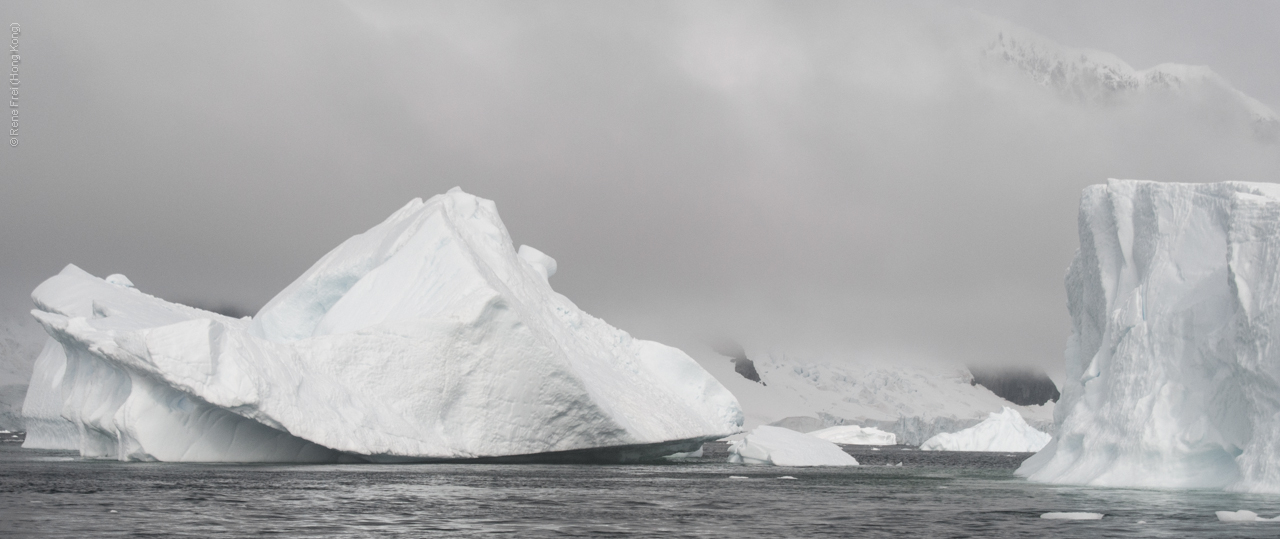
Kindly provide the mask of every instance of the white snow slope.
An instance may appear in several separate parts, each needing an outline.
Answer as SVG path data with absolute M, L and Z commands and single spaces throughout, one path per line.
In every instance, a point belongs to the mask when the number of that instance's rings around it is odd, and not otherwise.
M 1280 346 L 1273 346 L 1272 335 L 1280 336 L 1280 185 L 1243 183 L 1181 184 L 1113 180 L 1084 190 L 1078 219 L 1081 245 L 1065 280 L 1074 329 L 1065 354 L 1066 380 L 1056 414 L 1056 440 L 1023 464 L 1018 472 L 1036 481 L 1113 486 L 1218 488 L 1280 493 Z
M 748 433 L 745 438 L 731 443 L 729 462 L 734 463 L 785 466 L 858 466 L 857 460 L 843 451 L 834 443 L 781 427 L 760 426 Z
M 1054 402 L 1040 406 L 1019 406 L 996 395 L 981 385 L 974 385 L 967 369 L 953 365 L 897 363 L 884 365 L 854 362 L 812 362 L 778 354 L 752 353 L 751 357 L 764 384 L 751 381 L 734 371 L 734 364 L 722 357 L 703 361 L 702 365 L 736 395 L 746 413 L 746 428 L 772 424 L 807 432 L 838 425 L 856 425 L 875 428 L 895 434 L 897 443 L 916 445 L 941 432 L 954 432 L 978 424 L 991 413 L 1010 407 L 1015 409 L 1034 426 L 1044 431 L 1052 428 Z
M 854 425 L 839 425 L 807 433 L 812 436 L 831 442 L 839 444 L 872 445 L 896 445 L 896 435 L 873 427 L 861 427 Z
M 1052 439 L 1051 435 L 1037 430 L 1027 424 L 1016 410 L 1006 407 L 1000 412 L 992 412 L 988 418 L 977 425 L 954 433 L 940 433 L 921 444 L 920 450 L 958 451 L 1038 452 Z
M 137 291 L 122 275 L 100 280 L 71 265 L 34 290 L 35 316 L 53 338 L 37 362 L 23 412 L 29 417 L 27 447 L 79 449 L 84 456 L 167 461 L 331 461 L 350 458 L 379 461 L 521 456 L 580 450 L 575 455 L 606 460 L 625 460 L 697 449 L 701 442 L 739 432 L 743 416 L 733 395 L 680 350 L 635 338 L 585 313 L 549 286 L 555 260 L 527 246 L 516 252 L 492 202 L 455 190 L 426 201 L 414 200 L 380 224 L 336 247 L 250 319 L 235 319 L 170 303 Z

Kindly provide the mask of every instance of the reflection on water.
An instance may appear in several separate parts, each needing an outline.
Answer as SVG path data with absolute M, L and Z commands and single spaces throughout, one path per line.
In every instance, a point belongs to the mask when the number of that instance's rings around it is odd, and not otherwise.
M 731 537 L 754 536 L 832 536 L 1026 537 L 1052 534 L 1073 537 L 1174 537 L 1197 536 L 1274 537 L 1280 534 L 1280 523 L 1218 523 L 1214 510 L 1250 509 L 1266 516 L 1280 515 L 1280 497 L 1213 492 L 1106 489 L 1030 484 L 1012 475 L 1009 456 L 939 453 L 906 465 L 827 469 L 745 467 L 709 462 L 656 465 L 356 465 L 288 466 L 204 465 L 67 460 L 71 453 L 21 450 L 7 444 L 0 446 L 0 537 L 117 537 L 138 536 L 239 537 L 272 533 L 283 537 L 471 535 L 505 533 L 521 537 L 604 536 Z M 1043 520 L 1039 515 L 1050 512 L 1105 512 L 1101 521 Z

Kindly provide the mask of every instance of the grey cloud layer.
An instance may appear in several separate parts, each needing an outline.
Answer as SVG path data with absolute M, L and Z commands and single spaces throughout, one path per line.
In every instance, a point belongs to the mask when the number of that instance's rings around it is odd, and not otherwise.
M 561 265 L 552 285 L 590 312 L 634 333 L 705 353 L 705 340 L 727 334 L 758 346 L 848 356 L 902 356 L 1057 364 L 1068 328 L 1061 279 L 1075 246 L 1076 203 L 1081 187 L 1116 176 L 1174 181 L 1275 180 L 1280 153 L 1222 124 L 1204 107 L 1162 101 L 1097 109 L 1070 103 L 979 57 L 987 28 L 968 12 L 935 4 L 571 3 L 304 4 L 17 4 L 26 32 L 28 136 L 17 151 L 4 151 L 0 180 L 0 280 L 6 311 L 21 312 L 30 289 L 70 261 L 95 274 L 125 273 L 143 290 L 171 300 L 257 307 L 338 242 L 373 225 L 412 197 L 436 194 L 456 185 L 496 202 L 514 238 L 555 256 Z

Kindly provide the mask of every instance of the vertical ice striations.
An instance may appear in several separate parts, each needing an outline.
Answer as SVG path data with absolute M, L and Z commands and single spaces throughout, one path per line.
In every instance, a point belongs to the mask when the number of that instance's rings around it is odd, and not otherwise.
M 1084 190 L 1078 219 L 1081 245 L 1065 279 L 1074 330 L 1066 348 L 1066 383 L 1056 411 L 1057 436 L 1045 449 L 1024 463 L 1018 472 L 1036 481 L 1118 486 L 1213 488 L 1280 493 L 1280 382 L 1280 349 L 1272 348 L 1271 335 L 1280 334 L 1280 286 L 1280 185 L 1244 183 L 1180 184 L 1114 180 Z
M 36 289 L 37 317 L 58 344 L 37 365 L 24 412 L 40 419 L 31 445 L 68 446 L 68 437 L 85 455 L 147 460 L 228 461 L 331 461 L 350 456 L 384 461 L 521 456 L 587 450 L 592 458 L 615 460 L 695 449 L 700 442 L 738 432 L 743 418 L 735 398 L 681 350 L 637 339 L 585 313 L 548 285 L 557 264 L 552 258 L 530 247 L 514 248 L 492 202 L 455 190 L 427 201 L 415 200 L 379 225 L 342 243 L 268 303 L 253 319 L 238 320 L 166 302 L 127 286 L 98 279 L 71 266 Z

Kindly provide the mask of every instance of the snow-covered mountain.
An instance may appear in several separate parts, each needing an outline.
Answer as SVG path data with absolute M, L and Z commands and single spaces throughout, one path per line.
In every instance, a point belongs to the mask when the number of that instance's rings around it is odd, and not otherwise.
M 843 363 L 806 361 L 781 354 L 760 353 L 753 356 L 752 364 L 761 382 L 750 380 L 734 368 L 741 363 L 725 357 L 702 361 L 703 366 L 738 397 L 746 417 L 745 428 L 771 424 L 807 432 L 830 426 L 849 424 L 878 428 L 896 435 L 899 443 L 918 445 L 938 433 L 958 431 L 973 426 L 1006 407 L 1016 409 L 1032 426 L 1047 432 L 1052 430 L 1053 401 L 1041 406 L 1020 406 L 1002 398 L 983 386 L 974 384 L 972 376 L 966 368 L 952 365 Z
M 1100 51 L 1066 47 L 1026 30 L 1006 27 L 982 50 L 985 57 L 1015 68 L 1040 85 L 1053 90 L 1064 98 L 1081 103 L 1104 105 L 1122 105 L 1153 96 L 1168 96 L 1215 106 L 1222 106 L 1249 122 L 1257 139 L 1272 142 L 1280 141 L 1280 115 L 1263 103 L 1243 93 L 1208 67 L 1173 63 L 1164 63 L 1145 69 L 1135 69 L 1116 55 Z

